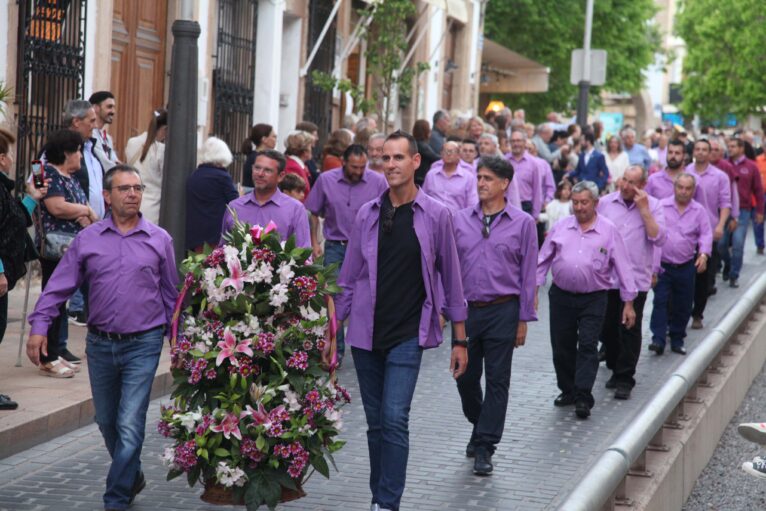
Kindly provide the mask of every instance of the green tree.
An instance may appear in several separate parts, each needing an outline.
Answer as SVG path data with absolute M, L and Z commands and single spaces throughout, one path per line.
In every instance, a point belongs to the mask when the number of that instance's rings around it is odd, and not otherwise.
M 766 73 L 766 12 L 763 0 L 728 0 L 724 2 L 713 0 L 681 0 L 676 20 L 676 32 L 686 42 L 686 55 L 683 66 L 684 78 L 682 84 L 683 99 L 681 109 L 687 115 L 698 114 L 708 121 L 723 120 L 728 112 L 743 117 L 763 109 L 766 104 L 766 86 L 764 80 Z
M 492 0 L 488 3 L 485 21 L 485 33 L 488 38 L 536 61 L 550 68 L 549 91 L 545 93 L 494 95 L 514 108 L 524 108 L 529 119 L 542 120 L 548 111 L 566 111 L 575 109 L 578 89 L 569 82 L 570 74 L 571 50 L 582 47 L 585 21 L 585 0 Z M 602 88 L 613 92 L 636 93 L 644 84 L 643 70 L 654 62 L 655 54 L 660 51 L 660 35 L 652 20 L 657 9 L 653 0 L 599 0 L 595 2 L 592 32 L 592 48 L 604 49 L 608 52 L 606 84 Z M 591 90 L 592 105 L 598 97 L 599 87 Z

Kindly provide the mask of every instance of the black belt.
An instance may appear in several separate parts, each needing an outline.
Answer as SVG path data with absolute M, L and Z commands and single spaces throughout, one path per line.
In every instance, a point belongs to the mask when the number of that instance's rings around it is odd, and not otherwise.
M 564 289 L 553 283 L 551 288 L 554 288 L 560 292 L 567 295 L 574 296 L 589 296 L 594 295 L 603 294 L 607 293 L 607 290 L 600 290 L 589 292 L 582 293 L 572 292 Z
M 164 334 L 164 326 L 158 326 L 147 329 L 146 330 L 128 333 L 116 333 L 104 332 L 97 329 L 89 326 L 88 328 L 88 332 L 94 335 L 111 340 L 116 340 L 121 341 L 133 339 L 154 331 L 161 328 Z
M 679 264 L 666 262 L 661 262 L 661 266 L 674 269 L 682 268 L 688 265 L 693 264 L 695 260 L 694 259 L 690 259 L 689 261 L 682 263 Z
M 482 301 L 469 301 L 468 304 L 471 307 L 478 308 L 482 308 L 494 305 L 500 304 L 507 303 L 513 300 L 518 300 L 518 295 L 514 295 L 510 295 L 502 296 L 490 301 L 480 302 Z
M 347 240 L 326 240 L 327 243 L 334 243 L 339 244 L 345 246 L 349 243 L 348 242 Z

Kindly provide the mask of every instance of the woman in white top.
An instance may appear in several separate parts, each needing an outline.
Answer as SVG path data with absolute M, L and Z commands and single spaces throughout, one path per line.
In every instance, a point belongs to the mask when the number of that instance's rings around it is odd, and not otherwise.
M 141 174 L 142 182 L 146 186 L 142 199 L 141 211 L 143 218 L 157 225 L 159 221 L 165 146 L 164 142 L 167 132 L 167 112 L 163 109 L 154 111 L 147 131 L 129 140 L 126 147 L 126 153 L 127 163 L 137 168 Z
M 617 181 L 622 178 L 623 174 L 630 164 L 627 153 L 622 149 L 620 140 L 615 136 L 611 136 L 607 142 L 607 150 L 605 154 L 606 163 L 610 174 L 610 181 L 607 188 L 610 193 L 615 190 Z
M 544 214 L 546 216 L 541 215 L 541 220 L 546 220 L 546 232 L 550 231 L 554 224 L 566 217 L 572 214 L 571 197 L 572 184 L 568 181 L 562 180 L 558 185 L 552 201 L 546 206 Z

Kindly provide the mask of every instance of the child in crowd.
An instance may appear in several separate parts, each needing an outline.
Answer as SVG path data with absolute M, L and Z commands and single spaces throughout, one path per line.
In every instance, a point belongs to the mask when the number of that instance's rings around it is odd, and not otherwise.
M 287 195 L 303 203 L 305 196 L 305 182 L 299 175 L 287 173 L 289 174 L 285 174 L 278 186 L 280 190 Z
M 570 182 L 563 180 L 557 185 L 553 200 L 545 207 L 544 218 L 541 214 L 541 220 L 546 220 L 546 232 L 550 230 L 558 221 L 572 214 L 571 197 L 572 186 Z

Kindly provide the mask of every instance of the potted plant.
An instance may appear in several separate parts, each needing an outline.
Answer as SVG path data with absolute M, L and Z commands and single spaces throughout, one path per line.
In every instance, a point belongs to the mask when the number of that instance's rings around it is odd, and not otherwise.
M 303 497 L 302 485 L 314 470 L 329 478 L 329 463 L 334 465 L 332 454 L 345 444 L 337 439 L 342 423 L 341 405 L 350 401 L 348 393 L 335 379 L 334 324 L 330 294 L 337 292 L 332 270 L 312 261 L 310 249 L 296 247 L 292 237 L 283 243 L 273 225 L 253 227 L 237 222 L 222 246 L 190 256 L 183 262 L 184 282 L 178 301 L 171 332 L 173 391 L 173 405 L 162 408 L 158 431 L 175 442 L 165 450 L 164 459 L 169 466 L 168 480 L 185 474 L 191 487 L 200 480 L 206 487 L 201 499 L 215 504 L 244 504 L 251 511 L 265 504 L 272 510 L 278 502 Z

